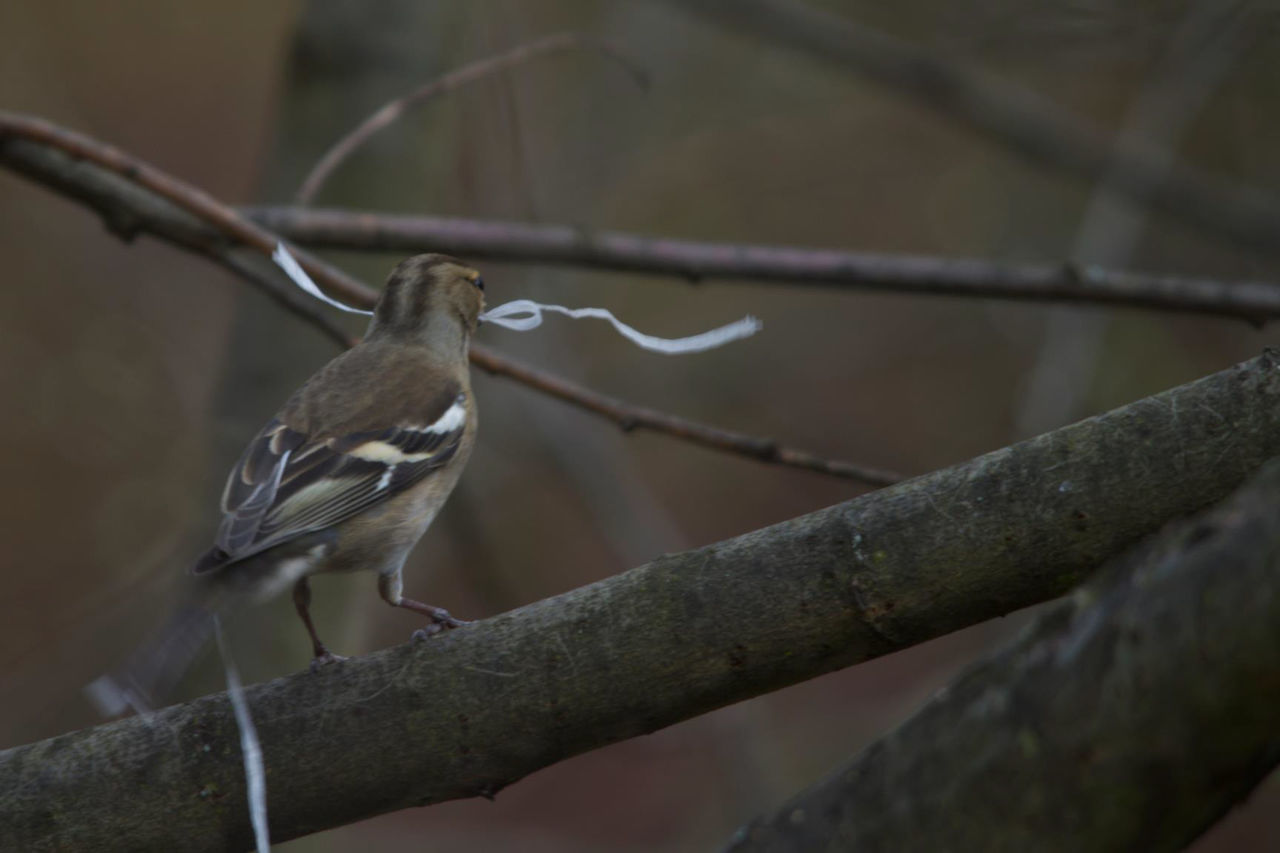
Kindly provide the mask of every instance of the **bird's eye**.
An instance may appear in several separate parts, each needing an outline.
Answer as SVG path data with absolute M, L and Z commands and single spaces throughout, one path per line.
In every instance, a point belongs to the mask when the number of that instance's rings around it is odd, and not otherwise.
M 482 292 L 485 290 L 484 279 L 478 276 L 474 278 L 472 283 Z

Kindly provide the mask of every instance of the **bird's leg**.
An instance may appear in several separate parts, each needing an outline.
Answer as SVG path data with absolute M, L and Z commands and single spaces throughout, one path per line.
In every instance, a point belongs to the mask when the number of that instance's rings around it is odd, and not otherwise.
M 313 643 L 313 659 L 310 665 L 313 671 L 325 664 L 346 659 L 341 656 L 333 654 L 319 638 L 309 612 L 309 607 L 311 600 L 311 592 L 308 579 L 304 576 L 296 582 L 293 592 L 293 598 L 296 609 L 308 632 Z
M 426 616 L 432 620 L 432 624 L 423 629 L 414 632 L 413 639 L 422 639 L 441 630 L 456 628 L 469 623 L 452 617 L 447 610 L 403 597 L 401 576 L 398 571 L 392 574 L 379 574 L 379 591 L 382 598 L 391 605 L 408 609 Z

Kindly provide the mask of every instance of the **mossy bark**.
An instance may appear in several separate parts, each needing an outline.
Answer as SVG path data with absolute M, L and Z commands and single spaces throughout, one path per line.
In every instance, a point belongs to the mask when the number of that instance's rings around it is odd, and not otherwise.
M 780 524 L 693 551 L 666 556 L 623 574 L 431 639 L 247 689 L 264 750 L 272 839 L 282 840 L 406 807 L 494 792 L 556 761 L 1058 596 L 1106 560 L 1165 523 L 1221 500 L 1280 450 L 1280 367 L 1270 353 L 1237 367 L 991 454 Z M 218 695 L 0 753 L 0 848 L 20 850 L 226 850 L 252 846 L 234 715 L 225 696 Z
M 1041 617 L 1026 635 L 949 686 L 904 725 L 871 746 L 839 772 L 741 831 L 729 849 L 736 853 L 811 851 L 1179 851 L 1240 800 L 1280 761 L 1280 462 L 1273 461 L 1251 485 L 1214 512 L 1170 529 Z

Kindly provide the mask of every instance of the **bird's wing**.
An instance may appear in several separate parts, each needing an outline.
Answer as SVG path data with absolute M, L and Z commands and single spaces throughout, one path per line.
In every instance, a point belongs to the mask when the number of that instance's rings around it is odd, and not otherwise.
M 250 444 L 228 478 L 221 505 L 225 516 L 215 539 L 215 550 L 227 556 L 197 566 L 196 573 L 208 571 L 316 530 L 331 527 L 400 492 L 442 466 L 457 453 L 468 419 L 466 393 L 453 386 L 425 406 L 422 422 L 359 430 L 328 437 L 310 435 L 274 419 Z

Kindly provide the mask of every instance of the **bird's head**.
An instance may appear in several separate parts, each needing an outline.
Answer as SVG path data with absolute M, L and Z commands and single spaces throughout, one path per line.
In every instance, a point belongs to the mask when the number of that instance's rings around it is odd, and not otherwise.
M 368 337 L 383 336 L 415 339 L 424 343 L 444 343 L 443 338 L 456 338 L 460 332 L 463 345 L 477 327 L 479 315 L 484 309 L 484 283 L 477 271 L 456 258 L 440 254 L 422 254 L 404 260 L 393 269 L 375 307 Z

